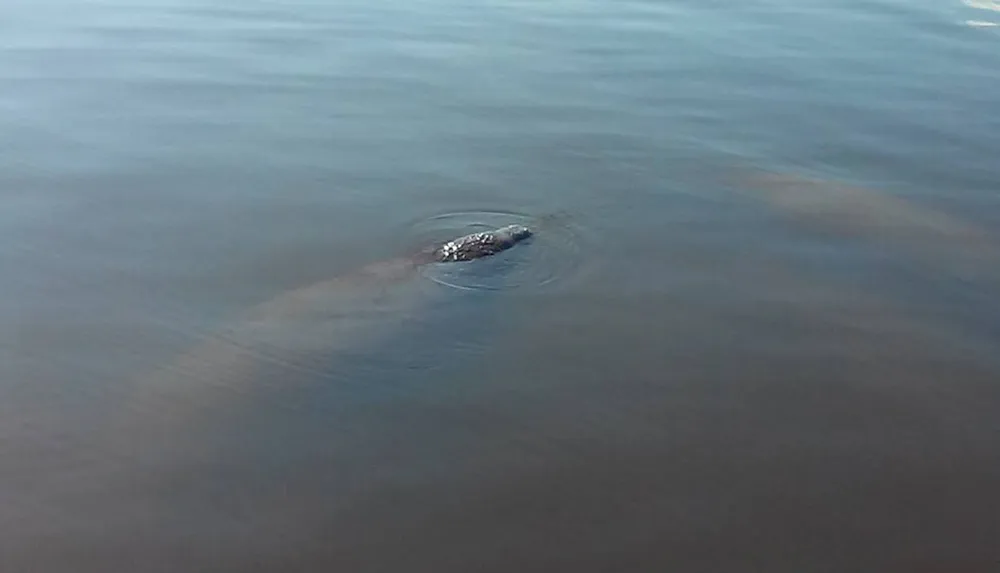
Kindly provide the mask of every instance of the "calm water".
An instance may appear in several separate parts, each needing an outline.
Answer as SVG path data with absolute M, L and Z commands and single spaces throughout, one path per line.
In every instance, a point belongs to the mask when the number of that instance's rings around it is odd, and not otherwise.
M 0 7 L 0 566 L 3 572 L 349 571 L 356 572 L 584 571 L 981 573 L 1000 571 L 1000 45 L 1000 5 L 986 0 L 849 0 L 839 3 L 674 1 L 378 0 L 5 0 Z M 520 221 L 539 226 L 536 239 L 495 258 L 459 266 L 408 267 L 405 257 L 422 246 L 487 226 Z

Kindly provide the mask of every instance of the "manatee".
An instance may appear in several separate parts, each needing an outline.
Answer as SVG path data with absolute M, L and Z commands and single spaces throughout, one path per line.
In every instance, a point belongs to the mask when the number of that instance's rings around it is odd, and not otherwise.
M 843 183 L 790 174 L 761 172 L 744 180 L 746 194 L 761 200 L 778 212 L 809 230 L 835 236 L 856 239 L 903 254 L 911 260 L 936 273 L 964 280 L 985 280 L 992 285 L 1000 283 L 1000 239 L 989 229 L 971 222 L 887 193 Z
M 403 256 L 370 264 L 353 272 L 285 292 L 250 309 L 165 366 L 132 381 L 122 417 L 110 423 L 109 432 L 131 443 L 168 436 L 211 410 L 213 417 L 237 405 L 240 394 L 252 394 L 264 387 L 283 384 L 295 374 L 306 379 L 325 379 L 338 356 L 343 358 L 359 352 L 371 354 L 402 328 L 401 323 L 420 324 L 418 319 L 437 297 L 450 295 L 436 285 L 414 280 L 420 267 L 431 264 L 456 264 L 496 255 L 533 236 L 533 230 L 521 225 L 509 225 L 490 231 L 477 232 L 432 245 Z

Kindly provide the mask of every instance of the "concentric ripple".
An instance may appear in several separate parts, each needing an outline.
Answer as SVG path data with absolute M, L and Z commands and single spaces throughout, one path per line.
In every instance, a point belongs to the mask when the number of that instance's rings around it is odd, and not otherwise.
M 422 274 L 437 283 L 457 289 L 476 290 L 538 289 L 551 287 L 576 273 L 583 262 L 583 234 L 566 215 L 533 216 L 520 213 L 497 211 L 469 211 L 440 214 L 415 223 L 412 234 L 419 244 L 437 244 L 471 233 L 491 230 L 510 224 L 521 224 L 533 230 L 535 234 L 523 243 L 496 255 L 469 262 L 432 264 L 423 267 Z

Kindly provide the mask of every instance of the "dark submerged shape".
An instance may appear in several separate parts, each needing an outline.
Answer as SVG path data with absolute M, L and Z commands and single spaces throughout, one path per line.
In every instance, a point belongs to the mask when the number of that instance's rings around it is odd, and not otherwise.
M 433 259 L 438 262 L 451 262 L 468 261 L 497 254 L 532 236 L 532 231 L 521 225 L 513 224 L 490 231 L 473 233 L 448 242 L 435 249 L 433 253 Z

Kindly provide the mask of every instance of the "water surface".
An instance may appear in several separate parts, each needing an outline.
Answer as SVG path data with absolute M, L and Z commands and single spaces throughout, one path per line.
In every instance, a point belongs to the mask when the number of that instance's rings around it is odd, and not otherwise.
M 828 4 L 788 2 L 413 1 L 9 0 L 0 5 L 0 511 L 0 569 L 7 571 L 549 571 L 990 572 L 1000 568 L 1000 354 L 1000 164 L 999 9 L 995 2 L 860 0 Z M 408 269 L 399 259 L 433 241 L 505 221 L 544 221 L 534 242 L 460 269 Z

